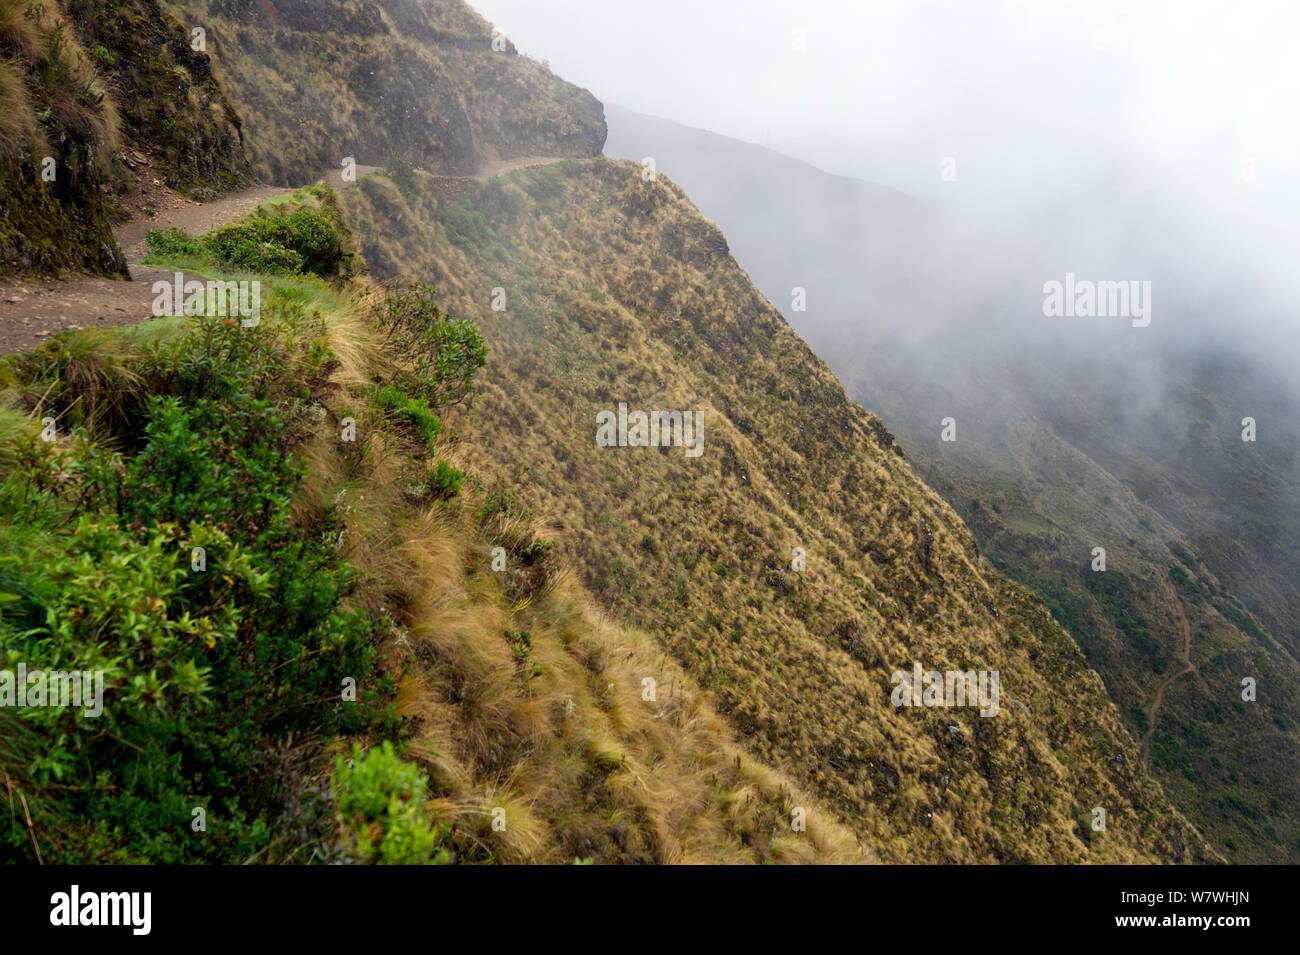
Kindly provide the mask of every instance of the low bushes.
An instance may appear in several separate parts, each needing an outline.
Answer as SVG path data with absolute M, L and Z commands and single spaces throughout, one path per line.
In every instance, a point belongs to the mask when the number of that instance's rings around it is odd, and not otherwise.
M 303 205 L 284 215 L 262 209 L 236 222 L 195 238 L 180 230 L 151 230 L 146 238 L 151 255 L 159 257 L 194 256 L 211 260 L 223 268 L 273 275 L 309 273 L 324 277 L 346 276 L 351 272 L 354 255 L 345 249 L 345 236 L 336 225 L 327 206 L 319 210 L 308 205 Z
M 335 738 L 383 728 L 393 681 L 375 668 L 376 644 L 390 623 L 347 608 L 354 577 L 335 549 L 337 515 L 329 513 L 302 527 L 290 519 L 290 502 L 303 474 L 288 452 L 307 414 L 300 391 L 320 368 L 320 329 L 282 303 L 267 309 L 258 328 L 200 320 L 181 338 L 146 351 L 120 420 L 136 426 L 74 430 L 67 440 L 42 441 L 35 423 L 10 435 L 0 493 L 0 669 L 99 671 L 102 675 L 102 715 L 80 707 L 29 706 L 3 710 L 0 751 L 4 798 L 24 811 L 0 814 L 0 861 L 189 863 L 310 858 L 301 848 L 329 844 L 332 834 L 301 822 L 329 815 L 322 799 L 280 781 L 286 745 L 300 754 Z M 55 371 L 58 363 L 18 362 L 14 373 Z M 29 390 L 59 395 L 56 383 L 37 379 Z M 40 407 L 36 416 L 59 417 L 58 407 Z M 343 691 L 350 679 L 359 688 L 353 702 Z

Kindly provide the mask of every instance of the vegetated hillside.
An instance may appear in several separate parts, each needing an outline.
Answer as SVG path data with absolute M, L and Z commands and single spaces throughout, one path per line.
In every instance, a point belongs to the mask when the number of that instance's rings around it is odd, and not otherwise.
M 702 211 L 724 229 L 736 258 L 766 298 L 778 306 L 803 336 L 818 347 L 838 317 L 831 304 L 850 300 L 862 311 L 882 309 L 901 298 L 918 303 L 926 301 L 930 288 L 916 281 L 914 262 L 935 253 L 936 214 L 924 203 L 896 190 L 827 172 L 766 148 L 607 104 L 608 135 L 605 155 L 640 162 L 652 158 L 658 171 L 677 181 Z M 805 290 L 804 311 L 792 312 L 793 289 Z M 819 355 L 835 354 L 819 348 Z
M 92 61 L 64 21 L 61 9 L 53 0 L 33 5 L 21 0 L 0 0 L 0 274 L 19 272 L 85 271 L 108 275 L 125 275 L 125 263 L 113 240 L 109 210 L 101 188 L 110 175 L 110 157 L 118 138 L 118 114 Z
M 1137 745 L 1078 649 L 1033 595 L 992 572 L 954 511 L 915 477 L 880 421 L 848 400 L 832 375 L 748 281 L 720 233 L 666 177 L 645 182 L 640 164 L 602 160 L 564 161 L 481 182 L 413 174 L 369 177 L 344 197 L 350 221 L 376 275 L 437 283 L 444 307 L 478 322 L 491 348 L 484 384 L 472 413 L 455 415 L 461 454 L 495 494 L 521 501 L 555 522 L 554 536 L 604 606 L 653 633 L 739 729 L 751 750 L 809 787 L 885 861 L 1194 861 L 1218 858 L 1142 769 Z M 972 709 L 894 708 L 890 675 L 916 663 L 926 668 L 1000 671 L 1001 709 L 986 719 Z M 624 402 L 633 409 L 703 413 L 704 454 L 691 459 L 683 448 L 597 447 L 596 416 Z M 793 569 L 793 549 L 806 551 L 806 570 Z M 1105 831 L 1091 827 L 1096 807 L 1106 811 Z
M 1146 334 L 1170 330 L 1170 322 L 1106 339 L 1094 327 L 1055 327 L 1050 338 L 1002 319 L 1007 296 L 984 298 L 997 250 L 962 247 L 919 202 L 887 204 L 879 188 L 828 174 L 756 146 L 611 107 L 609 152 L 636 160 L 653 155 L 660 170 L 681 178 L 703 211 L 722 223 L 742 265 L 837 373 L 851 395 L 889 422 L 916 468 L 962 515 L 996 566 L 1043 597 L 1097 670 L 1135 738 L 1147 735 L 1157 690 L 1186 667 L 1180 600 L 1186 607 L 1196 673 L 1176 677 L 1165 689 L 1150 740 L 1150 767 L 1177 803 L 1231 860 L 1295 860 L 1300 850 L 1300 702 L 1290 690 L 1300 675 L 1300 553 L 1300 476 L 1294 388 L 1229 346 L 1192 335 L 1184 346 Z M 1258 442 L 1241 442 L 1241 419 L 1249 414 L 1261 424 Z M 807 311 L 791 310 L 791 287 L 807 287 Z M 956 417 L 957 441 L 942 441 L 942 418 Z M 1240 698 L 1246 676 L 1258 681 L 1258 702 Z M 1107 571 L 1092 571 L 1094 547 L 1107 550 Z M 1030 270 L 1023 287 L 1037 289 L 1043 278 Z
M 381 4 L 351 0 L 195 0 L 163 4 L 182 22 L 206 28 L 219 82 L 244 120 L 245 139 L 257 176 L 275 184 L 301 185 L 352 156 L 362 165 L 378 165 L 399 154 L 419 166 L 450 173 L 471 173 L 490 161 L 528 156 L 599 156 L 606 134 L 601 104 L 589 93 L 554 76 L 546 66 L 522 56 L 504 39 L 494 50 L 492 27 L 460 0 L 394 0 Z
M 419 287 L 382 295 L 363 278 L 333 192 L 315 185 L 206 236 L 153 232 L 150 262 L 218 280 L 262 282 L 262 313 L 251 327 L 208 294 L 187 300 L 194 316 L 157 319 L 134 327 L 61 333 L 33 352 L 0 360 L 0 668 L 102 670 L 104 713 L 57 707 L 0 707 L 0 783 L 9 812 L 0 814 L 0 861 L 73 863 L 536 862 L 848 862 L 864 858 L 850 832 L 799 787 L 740 750 L 723 721 L 647 635 L 601 616 L 566 570 L 567 556 L 516 498 L 493 493 L 473 471 L 451 465 L 466 450 L 437 416 L 472 394 L 483 341 L 471 325 L 438 311 Z M 792 810 L 806 810 L 806 830 L 791 829 Z
M 907 444 L 918 464 L 966 518 L 996 564 L 1043 595 L 1100 673 L 1135 733 L 1146 733 L 1158 687 L 1185 668 L 1182 607 L 1187 615 L 1195 673 L 1177 677 L 1165 690 L 1150 742 L 1150 767 L 1181 807 L 1236 861 L 1275 861 L 1300 857 L 1300 705 L 1291 689 L 1300 678 L 1290 626 L 1279 630 L 1256 607 L 1283 606 L 1294 560 L 1293 514 L 1274 510 L 1294 496 L 1287 433 L 1284 392 L 1252 362 L 1250 375 L 1202 374 L 1199 356 L 1178 355 L 1166 364 L 1163 378 L 1184 384 L 1150 405 L 1101 368 L 1054 363 L 1035 351 L 997 371 L 972 360 L 946 377 L 949 403 L 966 396 L 960 441 L 947 444 L 902 410 L 927 384 L 921 377 L 885 395 L 878 375 L 861 363 L 845 377 L 865 401 L 908 422 Z M 1242 443 L 1239 407 L 1255 410 L 1270 429 L 1260 443 Z M 1106 572 L 1091 568 L 1094 547 L 1106 547 Z M 1244 678 L 1257 682 L 1257 702 L 1242 700 Z M 976 397 L 963 375 L 970 373 L 985 383 Z M 895 353 L 896 367 L 918 367 Z M 928 349 L 926 363 L 947 351 Z

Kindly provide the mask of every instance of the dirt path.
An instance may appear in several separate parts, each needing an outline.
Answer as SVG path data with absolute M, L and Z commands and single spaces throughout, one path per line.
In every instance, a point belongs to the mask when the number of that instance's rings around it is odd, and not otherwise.
M 174 201 L 164 208 L 158 209 L 156 216 L 136 220 L 115 229 L 115 236 L 129 264 L 133 266 L 146 255 L 145 236 L 149 230 L 181 228 L 193 234 L 201 234 L 239 218 L 257 206 L 287 191 L 271 186 L 255 186 L 228 195 L 210 202 L 200 203 L 173 193 Z
M 1162 703 L 1165 690 L 1173 681 L 1186 674 L 1198 672 L 1191 660 L 1191 637 L 1189 623 L 1184 602 L 1173 586 L 1172 580 L 1168 580 L 1169 585 L 1174 594 L 1178 607 L 1184 639 L 1183 659 L 1185 664 L 1184 669 L 1166 678 L 1157 689 L 1149 714 L 1148 729 L 1142 742 L 1142 757 L 1144 765 L 1149 764 L 1150 745 L 1155 729 L 1158 710 Z
M 478 180 L 483 180 L 517 170 L 530 167 L 549 164 L 560 161 L 564 157 L 523 157 L 515 159 L 489 161 L 476 173 L 469 177 Z
M 10 280 L 0 284 L 0 354 L 10 354 L 34 348 L 51 334 L 70 329 L 134 324 L 151 317 L 153 300 L 152 284 L 158 280 L 174 281 L 174 271 L 139 265 L 146 253 L 145 236 L 150 229 L 182 228 L 196 235 L 236 220 L 261 203 L 289 191 L 269 186 L 255 186 L 203 204 L 165 189 L 151 189 L 149 199 L 156 214 L 140 217 L 114 230 L 116 239 L 130 265 L 131 281 L 123 281 L 91 276 L 77 276 L 65 279 L 40 278 L 30 281 Z
M 139 214 L 136 219 L 114 230 L 116 239 L 130 266 L 131 281 L 122 281 L 90 276 L 77 276 L 62 280 L 42 278 L 0 282 L 0 355 L 22 352 L 37 346 L 47 337 L 63 330 L 133 324 L 151 317 L 154 281 L 173 281 L 173 271 L 139 265 L 146 253 L 145 236 L 150 229 L 180 228 L 197 235 L 236 220 L 260 204 L 292 190 L 262 185 L 251 187 L 207 203 L 199 203 L 166 189 L 155 179 L 146 197 L 151 215 Z M 472 178 L 481 180 L 515 170 L 559 161 L 552 157 L 528 157 L 487 163 Z M 338 191 L 354 184 L 343 181 L 341 170 L 331 170 L 321 177 Z M 360 165 L 356 167 L 357 179 L 374 172 L 377 167 Z M 136 154 L 144 166 L 148 158 Z

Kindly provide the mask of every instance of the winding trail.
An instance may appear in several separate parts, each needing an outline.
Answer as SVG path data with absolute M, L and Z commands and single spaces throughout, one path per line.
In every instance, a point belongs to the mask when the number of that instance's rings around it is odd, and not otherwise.
M 1191 660 L 1191 639 L 1190 628 L 1185 605 L 1173 584 L 1171 579 L 1166 578 L 1173 593 L 1178 606 L 1184 640 L 1183 658 L 1185 665 L 1184 669 L 1166 678 L 1158 687 L 1149 713 L 1148 728 L 1142 742 L 1142 757 L 1144 765 L 1149 765 L 1150 745 L 1155 729 L 1158 711 L 1162 703 L 1165 690 L 1173 681 L 1186 674 L 1198 672 Z
M 61 279 L 40 277 L 29 280 L 10 278 L 0 282 L 0 355 L 16 354 L 36 347 L 49 336 L 63 330 L 136 324 L 152 316 L 153 284 L 157 281 L 173 282 L 175 271 L 140 265 L 146 254 L 145 237 L 149 230 L 180 228 L 196 236 L 236 220 L 257 206 L 294 190 L 258 184 L 203 204 L 168 190 L 155 180 L 148 197 L 151 215 L 141 215 L 114 230 L 115 237 L 127 260 L 131 276 L 130 281 L 83 275 Z M 469 178 L 482 180 L 519 169 L 556 162 L 564 157 L 528 157 L 488 162 Z M 332 170 L 320 177 L 339 191 L 348 187 L 339 170 Z M 375 171 L 378 167 L 357 165 L 358 180 Z
M 158 205 L 154 216 L 140 216 L 114 230 L 115 239 L 127 259 L 131 277 L 130 281 L 83 275 L 64 278 L 7 279 L 0 287 L 0 354 L 12 354 L 32 349 L 53 333 L 71 329 L 135 324 L 152 316 L 153 282 L 161 280 L 172 282 L 175 271 L 139 265 L 146 254 L 145 235 L 151 229 L 180 228 L 197 235 L 236 220 L 260 204 L 292 190 L 260 185 L 234 192 L 210 202 L 199 203 L 167 190 L 153 190 L 150 199 Z

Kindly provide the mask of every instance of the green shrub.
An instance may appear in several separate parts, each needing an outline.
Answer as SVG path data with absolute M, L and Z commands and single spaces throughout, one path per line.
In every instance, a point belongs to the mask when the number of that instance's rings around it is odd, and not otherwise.
M 441 421 L 425 401 L 410 396 L 397 385 L 389 383 L 377 391 L 376 398 L 381 406 L 399 419 L 411 425 L 420 441 L 427 447 L 431 448 L 442 428 Z
M 444 460 L 439 459 L 429 479 L 430 490 L 437 497 L 445 499 L 456 497 L 460 493 L 464 474 Z
M 469 252 L 486 247 L 493 235 L 481 213 L 464 205 L 455 203 L 444 203 L 438 207 L 437 214 L 444 227 L 449 241 L 465 252 Z
M 386 164 L 385 171 L 388 177 L 397 187 L 402 196 L 408 203 L 412 202 L 418 197 L 419 187 L 413 164 L 403 156 L 398 155 L 389 159 Z
M 402 761 L 386 742 L 362 756 L 359 745 L 354 745 L 351 760 L 338 757 L 331 787 L 338 806 L 340 827 L 345 849 L 352 861 L 375 864 L 447 864 L 450 853 L 441 845 L 448 837 L 448 828 L 430 823 L 424 808 L 427 797 L 428 778 L 415 765 Z
M 290 246 L 290 233 L 287 222 L 282 218 L 252 216 L 209 233 L 203 237 L 204 244 L 221 265 L 246 271 L 268 274 L 293 274 L 302 270 L 304 262 L 302 255 Z
M 342 235 L 326 215 L 303 206 L 287 216 L 268 214 L 260 210 L 244 219 L 208 233 L 203 238 L 203 243 L 220 264 L 228 267 L 269 274 L 308 272 L 325 277 L 342 274 L 346 260 Z
M 181 229 L 156 230 L 147 231 L 146 244 L 151 254 L 162 256 L 205 256 L 208 250 L 200 241 Z
M 0 481 L 0 596 L 0 667 L 98 671 L 103 674 L 103 713 L 88 717 L 81 708 L 31 707 L 0 710 L 0 767 L 14 792 L 23 793 L 25 812 L 0 814 L 1 862 L 112 863 L 175 863 L 303 860 L 330 835 L 304 822 L 313 812 L 279 776 L 286 747 L 309 754 L 334 738 L 382 725 L 393 681 L 375 675 L 375 634 L 390 623 L 343 608 L 355 578 L 334 547 L 340 531 L 334 513 L 298 527 L 288 511 L 302 471 L 289 457 L 301 380 L 323 360 L 315 337 L 293 306 L 283 303 L 263 310 L 263 324 L 254 330 L 201 321 L 175 343 L 151 351 L 139 364 L 146 383 L 119 427 L 101 445 L 82 430 L 56 445 L 8 428 L 7 468 Z M 354 703 L 340 698 L 344 677 L 364 688 Z M 190 826 L 195 808 L 206 810 L 206 832 Z M 206 555 L 196 568 L 194 548 Z
M 342 237 L 330 220 L 320 213 L 305 207 L 297 210 L 288 217 L 289 246 L 302 257 L 304 270 L 323 276 L 338 275 L 342 269 L 344 254 Z
M 478 369 L 486 363 L 486 345 L 481 334 L 472 322 L 453 319 L 439 309 L 433 301 L 437 291 L 431 286 L 417 283 L 387 296 L 379 308 L 377 318 L 389 341 L 398 351 L 408 356 L 413 364 L 413 371 L 403 376 L 407 391 L 421 396 L 432 406 L 453 405 L 471 399 L 474 393 L 473 380 Z
M 531 654 L 531 633 L 526 631 L 516 631 L 506 630 L 504 634 L 505 638 L 510 645 L 516 661 L 521 663 L 527 661 Z

